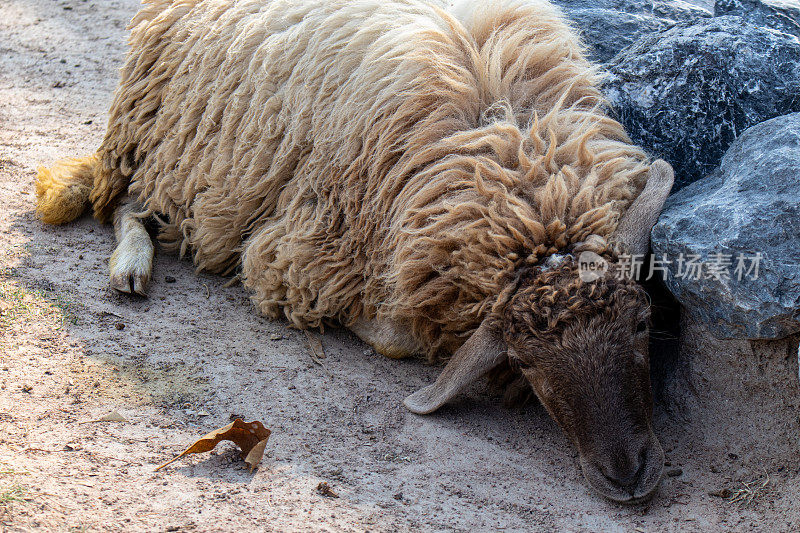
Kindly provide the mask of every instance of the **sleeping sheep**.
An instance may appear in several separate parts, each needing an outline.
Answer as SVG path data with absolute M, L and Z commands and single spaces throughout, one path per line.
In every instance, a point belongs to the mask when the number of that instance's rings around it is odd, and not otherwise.
M 260 311 L 271 317 L 283 316 L 300 329 L 343 323 L 381 354 L 395 358 L 421 354 L 432 361 L 449 360 L 437 381 L 404 401 L 413 413 L 431 413 L 487 372 L 503 367 L 523 379 L 579 449 L 581 467 L 590 485 L 611 500 L 634 503 L 656 491 L 663 467 L 663 452 L 653 432 L 648 355 L 648 300 L 641 286 L 609 269 L 592 282 L 580 278 L 576 255 L 588 250 L 614 264 L 622 253 L 646 253 L 651 230 L 672 184 L 672 168 L 632 145 L 619 123 L 606 115 L 597 69 L 586 60 L 580 40 L 554 7 L 545 1 L 467 0 L 453 6 L 431 0 L 149 0 L 131 22 L 131 46 L 112 105 L 106 136 L 96 154 L 39 170 L 37 211 L 45 222 L 59 224 L 75 219 L 90 205 L 99 221 L 113 221 L 119 244 L 110 259 L 110 285 L 123 292 L 144 293 L 151 274 L 154 247 L 143 222 L 154 220 L 160 242 L 190 254 L 199 270 L 240 276 Z

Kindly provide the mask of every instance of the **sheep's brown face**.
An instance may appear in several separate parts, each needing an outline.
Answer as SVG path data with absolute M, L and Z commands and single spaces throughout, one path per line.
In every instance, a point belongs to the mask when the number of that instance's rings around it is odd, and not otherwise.
M 632 503 L 646 499 L 654 493 L 661 478 L 664 458 L 662 449 L 652 430 L 652 400 L 649 376 L 648 343 L 649 306 L 645 292 L 633 281 L 616 279 L 611 271 L 594 282 L 581 282 L 574 261 L 569 260 L 550 271 L 538 272 L 522 284 L 506 309 L 503 327 L 510 363 L 522 372 L 545 407 L 577 446 L 584 475 L 593 488 L 614 501 Z

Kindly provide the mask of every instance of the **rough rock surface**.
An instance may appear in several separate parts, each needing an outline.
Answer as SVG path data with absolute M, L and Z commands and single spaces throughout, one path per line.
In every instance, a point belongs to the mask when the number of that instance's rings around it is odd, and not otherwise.
M 734 15 L 739 16 L 745 21 L 754 25 L 769 28 L 800 37 L 800 3 L 786 0 L 717 0 L 714 9 L 715 16 Z
M 622 0 L 555 0 L 580 31 L 590 49 L 590 55 L 593 60 L 600 62 L 608 62 L 623 49 L 637 41 L 641 37 L 651 35 L 675 26 L 677 22 L 689 21 L 712 16 L 710 12 L 702 8 L 680 1 L 664 1 L 654 0 L 644 1 Z
M 715 335 L 724 338 L 770 339 L 781 338 L 800 331 L 800 249 L 797 245 L 800 225 L 800 112 L 767 121 L 747 130 L 731 147 L 724 157 L 721 166 L 712 175 L 689 186 L 670 198 L 652 234 L 653 252 L 658 259 L 665 255 L 669 261 L 665 284 L 681 303 L 702 320 Z M 682 255 L 686 258 L 699 255 L 706 266 L 699 280 L 694 272 L 686 276 L 686 263 L 681 273 L 677 259 Z M 736 273 L 740 254 L 745 259 L 742 273 Z M 748 271 L 755 262 L 759 264 L 758 273 Z M 712 272 L 714 264 L 728 267 Z M 760 260 L 752 259 L 759 253 L 763 256 Z M 729 271 L 729 278 L 719 271 Z
M 768 119 L 800 110 L 800 42 L 792 36 L 747 24 L 739 17 L 725 16 L 676 27 L 650 37 L 645 37 L 615 57 L 609 65 L 610 76 L 605 91 L 633 140 L 654 154 L 671 162 L 676 172 L 676 190 L 708 175 L 718 164 L 726 149 L 747 128 Z
M 690 20 L 696 17 L 711 17 L 710 11 L 695 4 L 679 0 L 550 0 L 560 6 L 567 12 L 578 9 L 584 9 L 597 8 L 614 10 L 620 12 L 635 14 L 644 14 L 674 21 Z

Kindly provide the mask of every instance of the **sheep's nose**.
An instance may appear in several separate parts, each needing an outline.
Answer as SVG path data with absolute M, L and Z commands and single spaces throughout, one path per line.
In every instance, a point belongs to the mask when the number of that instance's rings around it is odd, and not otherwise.
M 651 496 L 658 486 L 663 470 L 663 451 L 653 435 L 647 436 L 631 437 L 625 442 L 615 441 L 606 446 L 595 447 L 591 454 L 582 454 L 581 463 L 584 474 L 592 487 L 608 498 L 621 503 L 635 503 Z
M 647 446 L 641 446 L 631 451 L 625 450 L 617 450 L 613 453 L 606 455 L 601 461 L 593 461 L 595 466 L 606 479 L 610 483 L 627 492 L 633 493 L 638 484 L 643 472 L 646 460 L 647 450 Z

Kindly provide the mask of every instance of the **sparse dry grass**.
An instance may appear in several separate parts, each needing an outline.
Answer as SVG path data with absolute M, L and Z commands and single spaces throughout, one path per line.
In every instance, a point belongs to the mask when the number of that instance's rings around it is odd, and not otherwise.
M 733 504 L 739 507 L 747 507 L 755 504 L 764 497 L 774 492 L 771 486 L 771 479 L 767 473 L 764 478 L 758 478 L 748 482 L 742 482 L 741 487 L 732 491 L 731 495 L 728 499 L 729 503 Z

